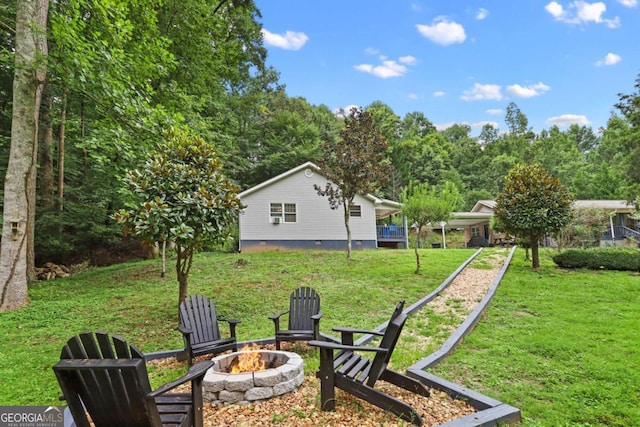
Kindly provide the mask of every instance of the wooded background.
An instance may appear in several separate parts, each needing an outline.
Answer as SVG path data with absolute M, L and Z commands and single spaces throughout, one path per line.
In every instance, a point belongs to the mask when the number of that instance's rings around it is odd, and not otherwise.
M 106 252 L 128 251 L 120 226 L 109 216 L 126 205 L 128 199 L 122 181 L 125 171 L 139 167 L 170 127 L 188 128 L 215 146 L 224 164 L 225 173 L 243 190 L 307 161 L 321 161 L 323 142 L 339 140 L 344 118 L 324 105 L 310 105 L 304 98 L 288 96 L 276 70 L 265 65 L 266 53 L 261 37 L 260 12 L 251 0 L 117 1 L 68 0 L 49 3 L 46 33 L 49 55 L 36 59 L 47 66 L 39 116 L 34 246 L 36 265 L 49 261 L 64 263 L 86 258 L 99 265 Z M 573 125 L 563 130 L 555 126 L 535 133 L 529 126 L 526 114 L 514 102 L 506 105 L 506 131 L 487 125 L 475 136 L 467 124 L 457 124 L 439 131 L 422 112 L 415 111 L 400 117 L 382 100 L 361 107 L 371 113 L 390 146 L 385 155 L 395 168 L 390 181 L 378 195 L 398 201 L 403 189 L 410 181 L 443 188 L 446 182 L 456 184 L 469 210 L 478 199 L 494 199 L 499 192 L 505 175 L 518 162 L 538 163 L 564 184 L 576 199 L 636 199 L 640 191 L 640 79 L 629 83 L 629 94 L 621 94 L 604 129 Z M 0 7 L 0 177 L 4 179 L 10 152 L 15 65 L 16 7 L 20 0 Z

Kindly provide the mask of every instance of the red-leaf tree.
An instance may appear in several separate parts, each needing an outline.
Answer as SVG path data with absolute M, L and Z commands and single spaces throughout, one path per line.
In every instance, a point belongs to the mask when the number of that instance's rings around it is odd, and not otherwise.
M 323 145 L 324 153 L 324 158 L 318 162 L 323 172 L 329 181 L 324 188 L 317 185 L 313 186 L 319 195 L 328 197 L 329 202 L 332 209 L 338 209 L 342 204 L 344 211 L 344 218 L 347 235 L 347 259 L 351 259 L 352 246 L 351 241 L 351 232 L 349 223 L 351 206 L 357 194 L 365 195 L 374 192 L 387 182 L 392 171 L 392 167 L 387 156 L 388 143 L 376 125 L 371 114 L 360 109 L 352 108 L 349 116 L 345 118 L 345 127 L 341 132 L 341 140 L 335 143 L 327 142 Z

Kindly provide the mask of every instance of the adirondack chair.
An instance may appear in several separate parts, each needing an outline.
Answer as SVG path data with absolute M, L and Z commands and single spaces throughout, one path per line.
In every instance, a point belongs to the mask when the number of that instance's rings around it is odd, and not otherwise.
M 404 300 L 397 304 L 384 333 L 350 328 L 333 328 L 334 331 L 341 333 L 341 344 L 331 342 L 311 340 L 309 344 L 320 348 L 320 365 L 317 375 L 321 382 L 321 408 L 325 411 L 333 411 L 335 407 L 335 399 L 334 386 L 339 388 L 374 405 L 391 412 L 403 419 L 416 425 L 422 425 L 422 420 L 415 410 L 407 404 L 374 388 L 377 380 L 383 380 L 415 393 L 428 397 L 430 394 L 428 389 L 418 381 L 388 368 L 388 364 L 405 322 L 408 316 L 403 312 Z M 382 337 L 379 347 L 363 346 L 354 346 L 353 336 L 357 333 L 363 333 L 376 335 Z M 359 352 L 372 352 L 376 355 L 371 359 L 360 355 Z M 333 353 L 338 350 L 335 359 Z
M 317 340 L 319 335 L 319 322 L 322 316 L 320 309 L 320 298 L 316 291 L 309 287 L 300 287 L 291 293 L 290 298 L 289 310 L 270 316 L 269 319 L 273 320 L 275 328 L 275 337 L 276 349 L 280 351 L 280 342 L 285 341 L 287 342 Z M 280 317 L 288 313 L 288 329 L 280 329 Z
M 181 427 L 186 426 L 199 427 L 203 426 L 202 405 L 202 381 L 207 370 L 212 366 L 213 362 L 204 362 L 192 367 L 186 375 L 155 390 L 151 390 L 143 354 L 134 345 L 130 345 L 121 337 L 103 332 L 85 332 L 68 340 L 61 353 L 61 360 L 52 367 L 77 427 L 90 427 L 91 421 L 95 427 Z M 185 382 L 191 382 L 191 391 L 187 393 L 166 393 Z
M 233 319 L 227 319 L 217 316 L 215 306 L 213 301 L 202 295 L 196 294 L 188 297 L 180 304 L 179 313 L 180 320 L 179 329 L 182 332 L 189 365 L 192 366 L 192 359 L 197 356 L 207 354 L 218 354 L 230 350 L 237 351 L 236 332 L 236 325 L 241 321 Z M 221 337 L 218 321 L 225 321 L 229 323 L 230 331 L 230 336 L 226 338 Z

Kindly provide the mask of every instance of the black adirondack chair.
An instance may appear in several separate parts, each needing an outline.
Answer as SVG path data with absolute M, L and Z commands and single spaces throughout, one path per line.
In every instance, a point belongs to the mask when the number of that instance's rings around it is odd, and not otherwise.
M 218 354 L 230 350 L 237 351 L 236 332 L 236 325 L 241 321 L 233 319 L 227 319 L 217 316 L 215 306 L 213 301 L 202 295 L 196 294 L 188 297 L 179 305 L 180 320 L 179 329 L 182 333 L 190 367 L 194 357 L 206 354 Z M 228 322 L 230 330 L 230 336 L 226 338 L 221 337 L 218 321 L 224 321 Z
M 416 425 L 422 425 L 422 420 L 415 410 L 407 404 L 374 388 L 377 381 L 383 380 L 415 393 L 428 397 L 430 393 L 426 387 L 415 379 L 391 370 L 387 367 L 393 351 L 408 316 L 402 311 L 405 302 L 401 301 L 397 305 L 384 333 L 350 328 L 333 328 L 334 331 L 341 332 L 341 344 L 323 341 L 310 341 L 309 344 L 320 348 L 320 365 L 317 375 L 321 382 L 321 400 L 322 410 L 331 411 L 335 410 L 335 399 L 334 386 L 339 388 L 374 405 L 391 412 L 399 417 Z M 382 337 L 379 347 L 361 346 L 354 346 L 353 336 L 357 333 L 364 333 L 377 335 Z M 372 352 L 376 355 L 371 359 L 360 355 L 359 352 Z M 334 358 L 334 350 L 339 351 Z
M 121 337 L 103 332 L 85 332 L 70 339 L 62 350 L 61 359 L 53 368 L 67 404 L 77 427 L 90 427 L 90 419 L 95 427 L 181 427 L 186 426 L 199 427 L 203 426 L 202 405 L 202 380 L 207 370 L 212 366 L 213 362 L 203 362 L 191 368 L 187 374 L 175 381 L 166 384 L 152 391 L 150 385 L 143 355 L 134 345 L 130 345 Z M 172 389 L 187 382 L 191 382 L 191 391 L 187 393 L 167 393 Z
M 289 310 L 277 314 L 269 317 L 274 322 L 275 330 L 275 337 L 276 349 L 280 351 L 280 342 L 285 341 L 287 342 L 317 340 L 319 335 L 319 322 L 322 316 L 320 309 L 320 298 L 316 291 L 309 287 L 300 287 L 290 294 L 290 299 Z M 288 329 L 280 329 L 280 317 L 288 313 Z

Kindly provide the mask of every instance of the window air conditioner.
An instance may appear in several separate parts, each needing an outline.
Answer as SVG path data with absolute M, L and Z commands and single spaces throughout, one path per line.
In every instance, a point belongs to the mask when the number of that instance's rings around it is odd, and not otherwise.
M 274 224 L 280 224 L 280 217 L 272 217 L 271 219 L 271 223 Z

